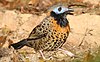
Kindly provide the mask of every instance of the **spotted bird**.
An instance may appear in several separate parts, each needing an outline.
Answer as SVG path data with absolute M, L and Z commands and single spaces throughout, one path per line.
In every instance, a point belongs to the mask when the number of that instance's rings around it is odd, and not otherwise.
M 23 47 L 23 46 L 27 46 L 33 48 L 34 48 L 35 51 L 39 51 L 41 54 L 44 59 L 45 57 L 43 55 L 42 51 L 50 51 L 61 50 L 66 53 L 70 56 L 74 56 L 75 55 L 70 52 L 66 50 L 61 49 L 62 46 L 66 41 L 68 37 L 70 30 L 70 28 L 68 20 L 66 16 L 71 12 L 73 12 L 73 9 L 72 8 L 68 8 L 65 6 L 59 5 L 61 6 L 58 6 L 48 12 L 49 15 L 45 18 L 44 18 L 42 22 L 33 29 L 28 38 L 22 40 L 17 43 L 16 43 L 9 45 L 15 48 L 13 49 L 19 49 Z

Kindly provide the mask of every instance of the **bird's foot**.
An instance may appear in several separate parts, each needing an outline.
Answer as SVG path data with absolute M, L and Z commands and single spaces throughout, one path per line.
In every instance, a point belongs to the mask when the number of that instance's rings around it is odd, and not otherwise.
M 50 57 L 48 58 L 42 58 L 45 60 L 50 60 L 54 57 Z
M 62 53 L 66 54 L 71 57 L 76 57 L 76 55 L 69 51 L 62 49 L 57 49 L 63 52 Z

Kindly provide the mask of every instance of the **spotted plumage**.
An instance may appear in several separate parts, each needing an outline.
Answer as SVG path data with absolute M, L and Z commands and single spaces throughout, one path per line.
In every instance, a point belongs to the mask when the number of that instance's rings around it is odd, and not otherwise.
M 40 49 L 44 50 L 48 51 L 47 50 L 49 51 L 50 50 L 55 50 L 57 48 L 61 47 L 63 44 L 63 42 L 64 44 L 68 36 L 70 28 L 69 29 L 69 24 L 65 27 L 61 27 L 61 26 L 57 24 L 57 20 L 56 22 L 53 17 L 48 17 L 46 18 L 45 18 L 43 22 L 35 28 L 33 30 L 29 36 L 29 38 L 31 38 L 35 37 L 42 36 L 40 37 L 42 38 L 40 38 L 36 40 L 32 40 L 28 41 L 27 46 L 33 47 L 35 50 L 42 50 Z M 43 36 L 40 35 L 45 35 Z
M 12 46 L 16 49 L 19 49 L 23 47 L 24 46 L 28 46 L 34 48 L 35 51 L 40 51 L 38 50 L 47 51 L 53 51 L 58 49 L 62 47 L 62 46 L 66 41 L 68 37 L 70 29 L 69 23 L 66 17 L 66 16 L 68 13 L 74 11 L 71 9 L 67 8 L 63 6 L 59 6 L 55 8 L 49 12 L 50 15 L 45 18 L 41 23 L 34 28 L 27 39 L 24 39 L 17 43 L 10 45 Z

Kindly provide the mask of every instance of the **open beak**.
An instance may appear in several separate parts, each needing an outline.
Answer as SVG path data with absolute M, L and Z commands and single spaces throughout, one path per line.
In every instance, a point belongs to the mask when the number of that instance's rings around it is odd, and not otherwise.
M 67 9 L 66 13 L 70 15 L 73 15 L 74 9 L 70 8 L 67 8 Z
M 68 12 L 73 12 L 75 11 L 71 8 L 68 8 Z

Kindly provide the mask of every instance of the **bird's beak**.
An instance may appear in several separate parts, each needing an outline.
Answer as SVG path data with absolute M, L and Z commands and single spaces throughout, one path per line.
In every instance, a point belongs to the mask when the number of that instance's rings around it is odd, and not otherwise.
M 70 8 L 69 7 L 67 11 L 70 12 L 74 12 L 74 9 Z
M 74 13 L 73 14 L 74 10 L 75 9 L 69 8 L 66 9 L 66 14 L 73 15 Z

